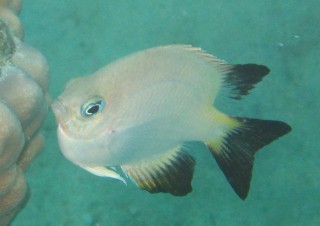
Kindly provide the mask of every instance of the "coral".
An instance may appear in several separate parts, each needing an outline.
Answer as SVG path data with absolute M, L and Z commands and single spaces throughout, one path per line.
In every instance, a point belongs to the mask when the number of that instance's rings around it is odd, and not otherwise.
M 49 81 L 49 71 L 47 61 L 40 52 L 25 43 L 21 40 L 23 36 L 23 30 L 18 15 L 21 4 L 21 0 L 0 0 L 0 126 L 0 226 L 9 225 L 17 214 L 28 200 L 28 187 L 24 176 L 24 172 L 29 164 L 44 146 L 44 138 L 40 129 L 47 113 L 50 102 L 50 97 L 48 93 Z

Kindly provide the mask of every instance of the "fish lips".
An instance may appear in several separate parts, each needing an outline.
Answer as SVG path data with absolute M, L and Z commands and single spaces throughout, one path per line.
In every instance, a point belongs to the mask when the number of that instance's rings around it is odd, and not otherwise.
M 55 100 L 52 104 L 51 106 L 57 122 L 59 123 L 57 124 L 61 124 L 66 121 L 66 120 L 68 113 L 66 108 L 61 101 L 57 100 Z

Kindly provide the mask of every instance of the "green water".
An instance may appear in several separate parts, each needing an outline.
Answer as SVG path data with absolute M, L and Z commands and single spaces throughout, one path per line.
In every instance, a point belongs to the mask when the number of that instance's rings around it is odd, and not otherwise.
M 232 190 L 211 155 L 202 147 L 197 147 L 194 152 L 197 162 L 193 183 L 193 192 L 185 197 L 175 197 L 165 194 L 152 195 L 138 189 L 131 185 L 125 186 L 119 181 L 100 178 L 88 173 L 66 160 L 59 151 L 56 135 L 56 127 L 52 114 L 49 115 L 44 127 L 46 138 L 46 148 L 28 169 L 27 176 L 32 195 L 27 205 L 14 221 L 13 226 L 83 226 L 186 225 L 233 225 L 238 226 L 259 225 L 320 225 L 319 116 L 320 78 L 319 74 L 320 32 L 320 0 L 303 1 L 293 0 L 286 1 L 228 0 L 184 0 L 138 0 L 134 1 L 114 0 L 25 0 L 21 14 L 21 18 L 25 31 L 25 41 L 39 50 L 46 56 L 51 68 L 51 93 L 54 99 L 62 92 L 65 82 L 74 77 L 88 74 L 118 58 L 132 52 L 154 46 L 175 43 L 191 44 L 202 48 L 231 63 L 247 63 L 251 62 L 268 65 L 272 72 L 249 95 L 240 101 L 220 101 L 217 106 L 228 114 L 258 118 L 284 120 L 294 128 L 291 133 L 257 152 L 250 192 L 246 202 L 239 199 Z

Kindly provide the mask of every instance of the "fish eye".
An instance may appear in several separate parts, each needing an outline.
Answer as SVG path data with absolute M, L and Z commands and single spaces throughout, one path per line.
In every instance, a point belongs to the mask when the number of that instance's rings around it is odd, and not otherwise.
M 104 109 L 105 105 L 105 101 L 103 100 L 99 100 L 97 101 L 91 102 L 87 104 L 82 107 L 81 114 L 85 117 L 91 117 L 93 116 Z

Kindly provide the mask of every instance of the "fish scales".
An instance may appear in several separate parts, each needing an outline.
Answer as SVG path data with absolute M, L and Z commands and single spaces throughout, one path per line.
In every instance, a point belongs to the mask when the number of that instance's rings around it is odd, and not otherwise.
M 171 45 L 151 48 L 122 58 L 108 65 L 89 76 L 72 79 L 66 86 L 65 90 L 52 105 L 58 124 L 58 138 L 61 151 L 69 160 L 96 175 L 118 179 L 126 183 L 126 180 L 114 166 L 120 166 L 120 170 L 139 187 L 152 193 L 167 192 L 176 195 L 185 195 L 192 191 L 191 181 L 193 176 L 195 160 L 189 153 L 196 150 L 187 151 L 185 143 L 190 141 L 203 142 L 216 160 L 231 186 L 241 199 L 246 199 L 249 190 L 254 156 L 255 152 L 291 130 L 288 124 L 278 121 L 253 119 L 227 116 L 214 107 L 214 101 L 221 88 L 229 87 L 231 98 L 240 99 L 244 96 L 270 72 L 266 66 L 256 64 L 234 65 L 224 62 L 200 49 L 185 45 Z

